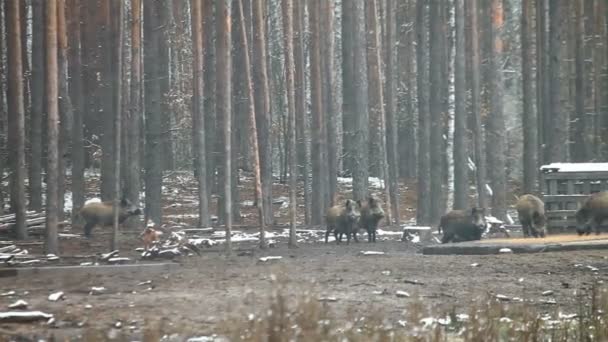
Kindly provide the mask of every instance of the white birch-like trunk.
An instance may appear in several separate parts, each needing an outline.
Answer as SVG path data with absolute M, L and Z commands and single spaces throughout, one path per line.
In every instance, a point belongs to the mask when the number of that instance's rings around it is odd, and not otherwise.
M 447 148 L 447 167 L 448 171 L 447 192 L 447 202 L 446 209 L 450 211 L 453 206 L 454 198 L 454 161 L 453 157 L 454 139 L 455 98 L 455 90 L 454 86 L 455 82 L 455 39 L 452 39 L 449 46 L 450 52 L 449 56 L 448 79 L 448 125 Z M 449 7 L 449 29 L 451 32 L 455 32 L 455 12 L 454 8 L 451 4 Z

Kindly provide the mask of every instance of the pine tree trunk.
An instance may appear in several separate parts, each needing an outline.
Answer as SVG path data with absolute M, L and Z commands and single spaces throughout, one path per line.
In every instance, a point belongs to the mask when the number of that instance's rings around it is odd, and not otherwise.
M 493 143 L 488 143 L 488 169 L 492 187 L 492 214 L 499 219 L 504 220 L 506 216 L 506 177 L 505 146 L 506 142 L 505 135 L 505 124 L 503 110 L 503 74 L 502 70 L 503 58 L 503 42 L 502 38 L 503 24 L 503 9 L 502 4 L 503 0 L 493 0 L 492 5 L 492 38 L 493 42 L 492 57 L 490 60 L 490 66 L 492 74 L 491 91 L 491 109 L 487 123 L 486 140 Z
M 7 46 L 7 87 L 8 123 L 8 145 L 10 172 L 9 185 L 10 183 L 11 211 L 15 213 L 16 222 L 15 230 L 18 240 L 26 239 L 28 235 L 25 222 L 26 210 L 25 185 L 25 117 L 23 86 L 22 44 L 26 44 L 21 37 L 21 22 L 23 16 L 17 1 L 10 1 L 5 3 L 5 11 Z
M 417 20 L 416 25 L 417 43 L 416 47 L 417 61 L 417 86 L 418 108 L 418 168 L 417 172 L 418 176 L 417 189 L 417 210 L 416 217 L 418 225 L 427 225 L 431 223 L 430 181 L 429 176 L 431 170 L 430 163 L 430 129 L 431 125 L 429 103 L 429 86 L 428 41 L 427 1 L 423 0 L 417 2 L 416 6 Z
M 73 121 L 73 112 L 68 83 L 68 43 L 66 17 L 66 0 L 57 0 L 57 7 L 58 42 L 59 94 L 59 106 L 60 124 L 59 149 L 58 170 L 59 174 L 58 179 L 58 194 L 59 220 L 63 220 L 65 208 L 66 176 L 66 160 L 70 152 L 70 140 Z
M 162 222 L 162 173 L 163 167 L 162 150 L 162 138 L 161 115 L 163 96 L 160 81 L 144 83 L 145 91 L 144 95 L 146 115 L 145 175 L 146 222 L 150 220 L 159 226 Z M 144 79 L 153 80 L 160 80 L 162 69 L 159 59 L 161 47 L 161 41 L 165 38 L 160 28 L 165 26 L 161 20 L 162 16 L 160 12 L 163 8 L 163 0 L 143 1 L 144 12 Z
M 216 61 L 217 79 L 216 87 L 217 107 L 218 117 L 222 117 L 224 146 L 224 156 L 223 179 L 220 183 L 224 185 L 222 196 L 224 200 L 224 220 L 226 235 L 226 251 L 229 255 L 231 251 L 231 239 L 232 219 L 231 206 L 232 202 L 231 197 L 231 134 L 231 84 L 230 80 L 231 70 L 231 53 L 230 48 L 231 36 L 231 32 L 230 0 L 222 0 L 217 3 L 216 12 L 217 37 L 216 44 L 217 57 Z
M 485 183 L 486 171 L 486 167 L 483 140 L 483 133 L 481 113 L 480 88 L 480 74 L 481 66 L 480 62 L 479 33 L 478 8 L 478 0 L 473 0 L 469 9 L 471 13 L 471 55 L 472 72 L 471 75 L 471 87 L 472 91 L 471 100 L 471 104 L 473 120 L 473 128 L 475 155 L 476 186 L 477 190 L 477 205 L 482 208 L 485 208 L 487 204 Z
M 443 148 L 443 113 L 442 96 L 434 96 L 429 99 L 430 125 L 430 174 L 430 210 L 431 224 L 436 225 L 442 213 L 441 213 L 443 166 L 442 152 Z M 444 60 L 442 55 L 443 51 L 443 38 L 445 33 L 442 27 L 441 5 L 436 1 L 431 1 L 429 8 L 430 29 L 429 34 L 429 69 L 430 89 L 441 89 L 446 81 L 443 77 L 443 68 L 442 64 Z M 443 94 L 442 90 L 438 93 Z
M 341 29 L 342 43 L 342 92 L 343 90 L 342 115 L 343 137 L 342 139 L 343 151 L 342 165 L 345 176 L 352 176 L 354 164 L 354 156 L 357 152 L 354 145 L 354 139 L 355 131 L 354 122 L 355 111 L 354 82 L 354 66 L 353 62 L 354 34 L 353 26 L 354 21 L 353 12 L 354 1 L 342 1 L 342 25 Z
M 73 117 L 71 149 L 72 172 L 71 185 L 73 206 L 72 213 L 72 220 L 76 217 L 79 210 L 84 205 L 85 199 L 85 188 L 84 177 L 85 163 L 83 129 L 84 106 L 83 105 L 83 92 L 81 51 L 80 44 L 81 40 L 80 23 L 81 14 L 80 9 L 81 4 L 80 0 L 71 0 L 68 4 L 69 13 L 68 24 L 68 32 L 69 48 L 68 52 L 69 80 L 70 97 L 73 101 Z
M 465 56 L 465 23 L 464 0 L 456 0 L 455 5 L 456 44 L 455 59 L 455 86 L 454 84 L 455 93 L 454 143 L 453 157 L 454 163 L 454 200 L 453 209 L 462 210 L 468 207 L 468 174 L 467 127 L 466 97 Z
M 548 83 L 548 45 L 547 40 L 548 34 L 546 29 L 547 13 L 547 0 L 537 0 L 535 6 L 536 14 L 536 77 L 538 136 L 539 164 L 544 164 L 548 162 L 549 142 L 546 135 L 547 133 L 546 124 L 548 113 L 548 103 L 549 99 L 548 92 L 549 88 Z
M 99 28 L 102 34 L 101 43 L 102 49 L 98 58 L 101 62 L 101 86 L 102 100 L 101 107 L 103 112 L 100 116 L 102 129 L 101 140 L 102 155 L 101 166 L 101 199 L 104 201 L 110 201 L 113 197 L 114 184 L 117 180 L 114 174 L 114 165 L 113 161 L 114 151 L 114 120 L 114 104 L 113 106 L 114 96 L 112 86 L 112 81 L 113 59 L 106 56 L 113 48 L 111 23 L 110 2 L 102 0 L 100 9 L 97 15 L 103 26 Z
M 30 159 L 28 164 L 29 198 L 29 209 L 36 211 L 42 211 L 42 132 L 44 104 L 44 26 L 44 14 L 45 0 L 32 0 L 32 56 L 31 93 L 32 97 L 29 127 Z
M 214 39 L 215 35 L 214 14 L 214 1 L 210 0 L 203 0 L 206 10 L 203 14 L 204 48 L 204 73 L 203 92 L 204 96 L 205 130 L 206 159 L 207 167 L 207 178 L 208 198 L 211 198 L 212 193 L 219 193 L 216 178 L 216 172 L 219 159 L 216 152 L 216 145 L 218 126 L 217 126 L 215 102 L 215 48 Z
M 327 181 L 326 202 L 328 206 L 333 205 L 337 189 L 338 156 L 337 145 L 337 114 L 336 101 L 334 101 L 335 78 L 334 75 L 334 36 L 333 22 L 334 18 L 333 12 L 334 8 L 334 0 L 321 1 L 321 6 L 320 11 L 323 36 L 322 41 L 322 60 L 323 70 L 322 72 L 324 80 L 323 85 L 323 91 L 324 95 L 323 99 L 326 124 L 324 128 L 326 136 L 326 148 L 325 152 L 327 156 Z
M 193 49 L 193 72 L 194 70 L 193 83 L 194 87 L 193 92 L 193 151 L 195 163 L 196 174 L 198 185 L 198 200 L 199 220 L 198 225 L 201 227 L 206 227 L 210 224 L 207 182 L 207 169 L 205 151 L 206 151 L 205 138 L 205 122 L 203 84 L 204 79 L 203 75 L 204 65 L 203 38 L 203 12 L 209 10 L 203 0 L 191 0 L 191 17 Z
M 591 156 L 588 150 L 586 133 L 586 119 L 585 100 L 586 96 L 585 81 L 585 69 L 584 62 L 586 58 L 585 53 L 585 43 L 584 45 L 585 36 L 583 0 L 575 0 L 573 4 L 575 8 L 575 21 L 573 26 L 574 36 L 574 110 L 575 118 L 573 121 L 573 131 L 572 157 L 572 161 L 577 162 L 584 162 L 589 160 Z
M 533 86 L 533 66 L 532 62 L 533 58 L 531 25 L 532 21 L 532 0 L 522 0 L 521 33 L 522 69 L 522 76 L 523 116 L 522 121 L 524 142 L 523 149 L 523 189 L 524 193 L 536 193 L 537 189 L 538 169 L 538 124 L 537 115 L 534 108 L 535 90 Z
M 0 143 L 3 147 L 7 145 L 6 136 L 6 128 L 7 110 L 8 110 L 5 98 L 5 91 L 8 85 L 4 81 L 2 77 L 0 77 Z M 5 16 L 4 14 L 5 2 L 0 2 L 0 56 L 4 56 L 5 30 Z M 4 189 L 0 186 L 0 215 L 4 215 Z M 4 58 L 0 58 L 0 75 L 6 75 L 6 70 Z M 0 157 L 0 174 L 4 174 L 5 168 L 5 161 Z M 6 153 L 6 147 L 1 149 L 0 152 Z
M 113 198 L 113 232 L 110 245 L 110 250 L 117 250 L 119 238 L 119 218 L 121 195 L 121 185 L 120 181 L 121 177 L 121 137 L 123 113 L 122 100 L 122 68 L 123 62 L 122 58 L 123 54 L 122 48 L 124 43 L 123 34 L 123 26 L 124 4 L 121 2 L 113 2 L 110 6 L 111 18 L 110 25 L 111 39 L 113 43 L 110 57 L 113 62 L 111 81 L 112 79 L 111 88 L 113 92 L 114 134 L 114 148 L 113 165 L 114 169 Z
M 272 206 L 272 153 L 270 128 L 271 122 L 269 84 L 267 68 L 266 35 L 266 24 L 265 19 L 266 5 L 266 1 L 260 0 L 253 3 L 252 14 L 253 33 L 254 39 L 252 48 L 253 54 L 253 76 L 255 87 L 255 104 L 256 122 L 258 130 L 258 136 L 260 152 L 260 162 L 262 182 L 264 216 L 265 224 L 270 225 L 274 224 L 274 220 Z
M 305 44 L 304 17 L 305 1 L 296 1 L 294 4 L 293 22 L 294 26 L 294 37 L 295 89 L 296 94 L 295 97 L 296 119 L 298 151 L 298 162 L 301 176 L 304 181 L 304 194 L 305 222 L 307 225 L 311 223 L 311 213 L 312 207 L 311 203 L 310 174 L 310 163 L 309 122 L 306 104 L 305 59 L 304 54 Z
M 57 0 L 46 0 L 46 20 L 45 24 L 46 58 L 45 72 L 46 76 L 46 107 L 48 120 L 47 135 L 48 139 L 47 144 L 47 172 L 46 213 L 46 240 L 45 251 L 49 254 L 58 254 L 58 205 L 57 201 L 58 191 L 57 181 L 59 176 L 58 171 L 58 147 L 59 133 L 58 82 L 57 78 L 58 72 L 57 49 Z
M 606 107 L 607 103 L 605 94 L 608 87 L 606 80 L 605 70 L 606 66 L 606 54 L 608 51 L 604 42 L 607 35 L 608 28 L 606 25 L 608 18 L 607 7 L 605 2 L 601 0 L 594 0 L 594 12 L 595 37 L 594 41 L 595 47 L 593 51 L 593 61 L 594 93 L 595 126 L 594 135 L 594 152 L 597 160 L 607 161 L 608 155 L 604 154 L 603 144 L 608 141 L 608 133 L 603 127 L 608 120 L 606 119 L 607 113 Z
M 549 158 L 549 162 L 568 162 L 568 156 L 569 124 L 567 111 L 562 107 L 560 93 L 562 84 L 560 75 L 561 67 L 561 48 L 564 26 L 562 22 L 562 9 L 567 3 L 563 0 L 551 0 L 549 3 L 549 22 L 550 26 L 549 35 L 549 49 L 550 55 L 548 69 L 548 110 L 551 115 L 551 120 L 546 121 L 551 127 L 544 126 L 552 133 L 547 135 L 550 137 Z
M 369 168 L 367 148 L 368 144 L 368 132 L 367 128 L 369 123 L 368 103 L 366 45 L 365 11 L 364 6 L 365 1 L 361 0 L 354 0 L 352 6 L 352 35 L 352 68 L 353 93 L 354 97 L 353 102 L 354 107 L 353 126 L 356 132 L 353 137 L 354 158 L 353 173 L 353 199 L 362 199 L 367 196 L 369 187 L 368 172 Z

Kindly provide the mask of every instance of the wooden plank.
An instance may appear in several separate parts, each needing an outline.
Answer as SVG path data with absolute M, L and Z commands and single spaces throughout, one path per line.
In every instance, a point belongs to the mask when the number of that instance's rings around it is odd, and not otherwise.
M 563 173 L 557 172 L 553 173 L 548 173 L 543 175 L 545 180 L 553 180 L 557 179 L 561 180 L 565 179 L 580 180 L 588 180 L 586 179 L 595 180 L 608 180 L 608 172 L 565 172 Z
M 591 241 L 541 244 L 537 243 L 527 244 L 511 244 L 507 243 L 497 244 L 461 243 L 427 246 L 422 249 L 422 255 L 481 255 L 500 254 L 500 250 L 504 248 L 508 248 L 515 254 L 554 252 L 584 250 L 599 250 L 608 249 L 608 240 L 601 240 L 599 241 Z
M 52 274 L 58 277 L 65 277 L 77 275 L 105 275 L 128 274 L 134 274 L 138 275 L 162 273 L 177 269 L 181 265 L 174 263 L 150 263 L 146 264 L 109 265 L 91 266 L 59 266 L 39 267 L 17 268 L 6 268 L 0 269 L 0 278 L 5 277 L 25 276 L 48 275 Z
M 585 199 L 590 196 L 586 194 L 575 194 L 571 195 L 544 195 L 543 198 L 543 202 L 547 203 L 558 202 L 581 202 L 585 200 Z
M 549 194 L 553 195 L 557 195 L 558 193 L 557 183 L 557 179 L 550 179 L 549 182 Z

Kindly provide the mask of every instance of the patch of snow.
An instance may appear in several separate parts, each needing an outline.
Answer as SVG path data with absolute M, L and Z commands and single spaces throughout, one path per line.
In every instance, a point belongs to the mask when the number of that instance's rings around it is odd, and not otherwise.
M 485 184 L 486 192 L 490 197 L 493 196 L 493 191 L 489 184 L 485 183 L 487 184 Z
M 544 172 L 581 172 L 608 172 L 608 163 L 552 163 L 550 164 L 541 166 L 540 170 Z
M 94 197 L 96 198 L 92 198 L 85 201 L 84 205 L 87 205 L 93 203 L 100 203 L 102 202 L 100 198 Z
M 473 172 L 476 171 L 476 165 L 473 160 L 469 157 L 468 160 L 468 164 L 469 170 Z

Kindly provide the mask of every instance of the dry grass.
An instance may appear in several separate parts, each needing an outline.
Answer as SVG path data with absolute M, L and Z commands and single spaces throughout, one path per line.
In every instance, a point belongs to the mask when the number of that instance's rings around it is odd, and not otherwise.
M 548 236 L 544 238 L 504 238 L 494 239 L 480 240 L 479 243 L 492 244 L 533 244 L 554 243 L 577 242 L 591 241 L 608 240 L 608 235 L 597 235 L 581 236 L 570 234 L 554 235 Z

